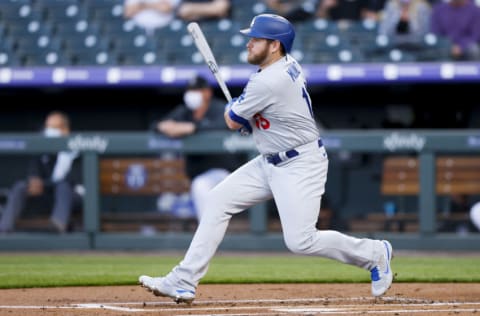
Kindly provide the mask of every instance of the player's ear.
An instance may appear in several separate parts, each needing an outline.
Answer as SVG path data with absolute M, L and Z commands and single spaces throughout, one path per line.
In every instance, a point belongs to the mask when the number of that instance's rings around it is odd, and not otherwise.
M 271 44 L 273 48 L 272 51 L 274 53 L 278 52 L 282 52 L 283 47 L 280 41 L 278 40 L 274 40 L 270 42 L 272 43 Z

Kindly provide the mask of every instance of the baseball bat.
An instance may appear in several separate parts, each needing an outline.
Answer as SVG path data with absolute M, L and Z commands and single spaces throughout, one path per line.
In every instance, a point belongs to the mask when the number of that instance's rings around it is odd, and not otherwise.
M 232 98 L 227 86 L 219 71 L 218 65 L 211 49 L 206 39 L 202 30 L 197 22 L 190 22 L 187 26 L 188 31 L 192 37 L 195 44 L 198 50 L 201 54 L 210 70 L 214 76 L 228 102 L 232 101 Z

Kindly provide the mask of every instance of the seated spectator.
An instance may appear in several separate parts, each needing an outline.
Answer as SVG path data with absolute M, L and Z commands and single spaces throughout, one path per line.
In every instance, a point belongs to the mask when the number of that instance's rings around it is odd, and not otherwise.
M 446 37 L 452 42 L 451 55 L 452 59 L 457 60 L 476 60 L 480 59 L 480 48 L 479 44 L 480 38 L 480 8 L 471 0 L 451 0 L 448 2 L 438 2 L 433 5 L 431 23 L 431 32 L 439 36 Z
M 185 21 L 198 21 L 202 20 L 211 19 L 225 18 L 229 16 L 230 10 L 231 5 L 230 0 L 190 0 L 188 1 L 182 1 L 177 10 L 177 17 Z
M 297 0 L 293 1 L 281 0 L 265 0 L 265 3 L 269 9 L 282 16 L 283 16 L 292 22 L 303 21 L 313 17 L 315 15 L 315 11 L 317 4 L 318 0 Z
M 386 35 L 395 46 L 407 49 L 417 49 L 421 47 L 424 36 L 429 32 L 430 26 L 430 19 L 431 11 L 430 4 L 424 0 L 389 0 L 385 6 L 379 26 L 379 34 Z
M 67 231 L 70 223 L 71 214 L 75 206 L 78 206 L 81 201 L 82 186 L 77 152 L 62 151 L 57 154 L 44 154 L 33 158 L 30 162 L 26 179 L 17 181 L 9 193 L 4 211 L 0 220 L 0 233 L 6 233 L 14 231 L 16 221 L 19 217 L 29 201 L 29 197 L 34 197 L 43 198 L 48 204 L 52 204 L 52 209 L 50 219 L 53 226 L 58 232 L 63 233 Z M 68 116 L 62 112 L 54 111 L 48 115 L 45 122 L 44 131 L 45 137 L 63 137 L 69 135 L 70 131 L 70 125 Z
M 477 230 L 480 231 L 480 202 L 476 202 L 471 208 L 469 213 L 471 221 Z
M 157 131 L 167 136 L 174 138 L 184 137 L 201 131 L 222 130 L 229 131 L 224 120 L 224 110 L 226 102 L 214 97 L 213 89 L 205 78 L 201 76 L 196 76 L 191 79 L 186 88 L 184 95 L 184 103 L 177 106 L 172 111 L 159 121 L 154 123 L 153 128 Z M 226 177 L 229 173 L 242 164 L 246 160 L 238 155 L 230 154 L 190 154 L 186 156 L 186 162 L 187 174 L 192 181 L 191 186 L 191 195 L 197 218 L 201 217 L 205 210 L 205 199 L 206 193 Z
M 138 26 L 144 28 L 148 33 L 152 33 L 155 29 L 164 27 L 170 23 L 171 23 L 175 16 L 175 11 L 181 0 L 125 0 L 124 5 L 124 17 L 128 19 L 132 19 Z
M 382 7 L 379 1 L 371 0 L 320 0 L 316 12 L 316 17 L 336 21 L 340 23 L 340 27 L 344 24 L 348 24 L 352 22 L 357 22 L 365 20 L 378 20 L 378 12 Z

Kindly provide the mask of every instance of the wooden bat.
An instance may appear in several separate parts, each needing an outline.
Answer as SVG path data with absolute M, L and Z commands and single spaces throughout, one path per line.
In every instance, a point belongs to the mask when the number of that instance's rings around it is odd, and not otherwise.
M 192 22 L 187 25 L 188 31 L 192 37 L 195 44 L 198 50 L 201 54 L 210 70 L 214 76 L 228 102 L 230 102 L 232 99 L 231 95 L 227 86 L 219 71 L 219 68 L 215 58 L 202 30 L 197 22 Z

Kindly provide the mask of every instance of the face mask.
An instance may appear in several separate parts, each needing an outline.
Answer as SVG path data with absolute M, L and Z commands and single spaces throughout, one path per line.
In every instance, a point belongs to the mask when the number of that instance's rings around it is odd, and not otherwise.
M 61 137 L 62 135 L 62 131 L 60 130 L 61 129 L 48 127 L 44 129 L 44 136 L 47 137 Z
M 187 91 L 184 95 L 184 102 L 187 107 L 191 110 L 195 110 L 199 108 L 201 106 L 202 102 L 202 93 L 199 91 Z

